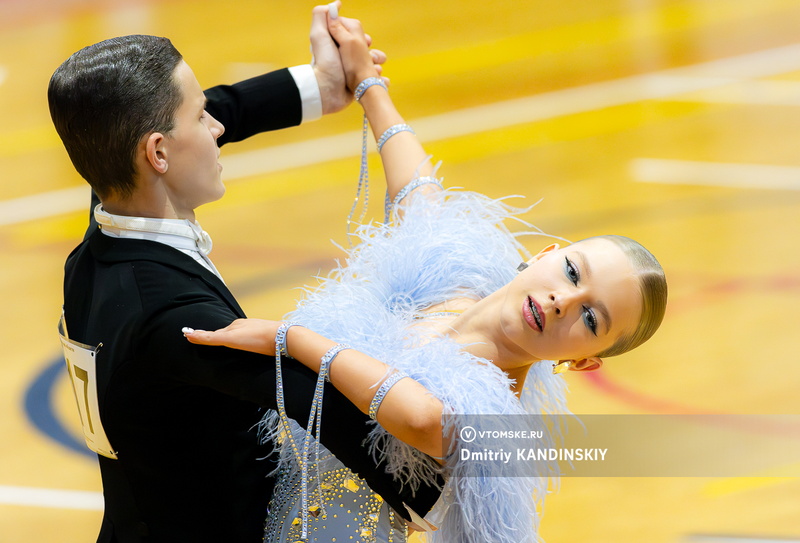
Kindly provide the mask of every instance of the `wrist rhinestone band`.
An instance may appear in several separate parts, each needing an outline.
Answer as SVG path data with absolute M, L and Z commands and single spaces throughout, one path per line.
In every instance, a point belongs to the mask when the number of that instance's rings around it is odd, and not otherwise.
M 387 87 L 383 80 L 379 77 L 369 77 L 362 81 L 357 87 L 354 92 L 354 99 L 358 102 L 369 87 L 377 85 L 382 87 L 388 91 Z

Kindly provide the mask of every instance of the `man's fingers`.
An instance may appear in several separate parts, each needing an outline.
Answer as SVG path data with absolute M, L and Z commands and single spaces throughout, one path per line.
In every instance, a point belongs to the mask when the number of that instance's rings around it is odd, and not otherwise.
M 310 37 L 312 52 L 320 46 L 331 40 L 331 38 L 328 30 L 327 17 L 328 10 L 326 6 L 316 6 L 312 13 L 312 21 L 310 33 Z

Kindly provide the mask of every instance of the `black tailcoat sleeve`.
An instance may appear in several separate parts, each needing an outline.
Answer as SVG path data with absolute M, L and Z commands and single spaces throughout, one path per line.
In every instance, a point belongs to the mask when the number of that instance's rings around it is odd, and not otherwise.
M 298 89 L 288 69 L 282 69 L 234 84 L 217 86 L 205 91 L 207 101 L 206 110 L 225 126 L 225 131 L 218 141 L 219 146 L 232 142 L 237 142 L 259 133 L 300 125 L 302 121 L 302 104 Z

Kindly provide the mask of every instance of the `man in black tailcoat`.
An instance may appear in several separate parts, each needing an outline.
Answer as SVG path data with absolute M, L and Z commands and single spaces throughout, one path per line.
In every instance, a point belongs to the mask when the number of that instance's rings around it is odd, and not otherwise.
M 95 404 L 100 416 L 91 430 L 107 440 L 108 448 L 99 457 L 106 508 L 98 542 L 259 542 L 274 481 L 266 476 L 274 466 L 253 430 L 265 408 L 276 408 L 275 359 L 240 351 L 191 345 L 180 332 L 183 325 L 213 331 L 245 316 L 208 256 L 210 238 L 196 223 L 194 209 L 223 196 L 218 146 L 261 132 L 299 124 L 315 108 L 331 113 L 348 103 L 337 52 L 325 25 L 326 8 L 315 8 L 311 30 L 316 66 L 275 72 L 227 87 L 215 87 L 204 94 L 190 68 L 167 39 L 148 36 L 129 36 L 107 40 L 76 52 L 52 76 L 48 93 L 52 118 L 77 171 L 87 180 L 101 201 L 85 241 L 70 254 L 65 267 L 63 336 L 95 353 L 93 376 L 68 363 L 71 379 L 84 378 L 86 394 L 78 403 Z M 407 519 L 406 504 L 423 516 L 438 496 L 436 489 L 400 489 L 361 445 L 370 430 L 367 417 L 331 387 L 325 393 L 326 422 L 320 440 Z M 288 360 L 283 367 L 286 408 L 291 417 L 305 425 L 317 374 Z M 309 73 L 320 85 L 307 88 Z

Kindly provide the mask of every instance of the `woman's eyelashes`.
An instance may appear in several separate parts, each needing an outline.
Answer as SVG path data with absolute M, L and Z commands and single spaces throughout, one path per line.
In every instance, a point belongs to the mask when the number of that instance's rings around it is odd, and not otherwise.
M 594 312 L 591 308 L 585 306 L 583 307 L 584 313 L 584 321 L 587 327 L 592 333 L 593 335 L 597 336 L 597 320 L 596 316 Z
M 570 281 L 571 281 L 576 287 L 580 279 L 580 273 L 577 267 L 569 258 L 570 257 L 565 257 L 565 272 Z
M 580 280 L 580 271 L 576 265 L 567 257 L 565 257 L 565 274 L 573 285 L 577 286 Z M 588 329 L 596 336 L 597 334 L 597 318 L 593 310 L 583 305 L 584 321 Z

